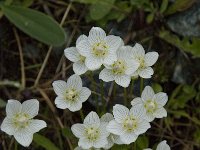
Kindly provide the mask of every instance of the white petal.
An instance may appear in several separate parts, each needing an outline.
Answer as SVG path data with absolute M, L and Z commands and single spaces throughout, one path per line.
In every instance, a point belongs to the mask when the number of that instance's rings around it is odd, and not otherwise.
M 128 58 L 128 59 L 132 59 L 131 55 L 130 55 L 132 48 L 131 46 L 123 46 L 119 48 L 116 53 L 117 53 L 117 58 L 120 59 L 124 60 Z
M 74 103 L 76 102 L 72 103 L 71 103 L 70 107 L 68 109 L 73 112 L 80 110 L 82 107 L 82 102 L 81 102 L 77 101 L 79 102 Z
M 76 41 L 76 46 L 80 41 L 84 40 L 87 40 L 87 36 L 83 34 L 81 35 L 80 35 Z
M 160 92 L 156 94 L 155 93 L 154 99 L 156 102 L 157 103 L 162 106 L 163 106 L 167 103 L 168 99 L 168 97 L 166 93 Z
M 119 85 L 123 87 L 128 87 L 130 83 L 131 79 L 132 78 L 128 75 L 125 75 L 121 76 L 115 76 L 115 82 Z
M 120 136 L 121 141 L 125 144 L 129 144 L 136 141 L 136 140 L 138 136 L 133 132 L 132 133 L 128 133 L 121 135 Z
M 113 106 L 113 114 L 115 119 L 118 123 L 122 123 L 125 118 L 129 115 L 129 109 L 126 107 L 122 105 L 116 104 L 117 105 Z
M 142 149 L 145 150 L 153 150 L 150 148 L 144 148 L 146 149 Z
M 152 100 L 154 96 L 154 94 L 155 94 L 153 90 L 150 86 L 146 86 L 142 92 L 142 93 L 141 97 L 143 101 Z
M 95 141 L 93 146 L 96 148 L 102 148 L 106 145 L 108 144 L 107 138 L 104 138 L 100 137 L 100 139 L 99 139 L 96 141 Z
M 124 133 L 124 131 L 120 123 L 118 123 L 114 120 L 111 120 L 108 124 L 106 128 L 107 131 L 114 134 L 119 135 L 125 134 Z
M 114 61 L 118 60 L 117 59 L 117 57 L 116 53 L 111 53 L 109 52 L 107 56 L 104 58 L 103 63 L 103 64 L 108 65 L 110 65 L 114 63 Z
M 122 43 L 121 44 L 122 39 L 118 36 L 110 35 L 106 37 L 105 40 L 109 47 L 109 51 L 112 52 L 116 52 L 118 48 L 119 48 Z
M 111 136 L 112 136 L 114 143 L 119 144 L 117 145 L 125 144 L 121 141 L 120 136 L 112 134 Z
M 151 78 L 151 77 L 154 73 L 153 69 L 151 67 L 147 67 L 147 68 L 140 70 L 139 69 L 139 73 L 138 71 L 140 77 L 145 78 Z
M 167 117 L 167 111 L 162 107 L 160 108 L 159 108 L 155 111 L 153 115 L 157 118 L 160 118 Z
M 136 105 L 138 106 L 133 106 L 130 110 L 130 114 L 131 114 L 135 117 L 141 119 L 143 119 L 145 115 L 146 110 L 145 109 L 143 105 Z
M 100 119 L 101 122 L 108 122 L 114 119 L 113 115 L 111 113 L 107 113 L 103 115 Z
M 99 126 L 100 125 L 100 121 L 99 117 L 97 113 L 92 111 L 93 112 L 91 112 L 86 116 L 84 120 L 84 124 L 87 125 L 97 124 Z
M 72 125 L 71 129 L 73 134 L 77 137 L 80 138 L 82 138 L 84 136 L 85 128 L 83 124 L 76 124 Z
M 1 125 L 1 130 L 8 134 L 9 135 L 14 135 L 14 134 L 16 130 L 13 123 L 12 119 L 11 119 L 7 117 L 3 120 L 3 121 Z
M 152 113 L 149 113 L 147 111 L 144 119 L 148 121 L 148 122 L 152 122 L 155 118 Z
M 110 136 L 107 138 L 108 144 L 107 144 L 102 148 L 106 149 L 110 149 L 114 144 L 112 136 Z
M 106 34 L 104 30 L 98 27 L 92 27 L 90 31 L 89 32 L 88 40 L 90 43 L 91 44 L 92 44 L 103 41 L 106 36 Z
M 90 149 L 93 145 L 94 144 L 87 139 L 85 138 L 80 138 L 78 144 L 79 146 L 86 150 Z
M 102 137 L 107 138 L 110 134 L 106 129 L 106 128 L 108 124 L 107 122 L 101 122 L 99 128 L 101 138 Z
M 81 102 L 85 102 L 89 97 L 91 94 L 91 90 L 85 87 L 82 87 L 81 91 L 80 92 L 80 100 Z
M 85 64 L 89 70 L 95 70 L 100 68 L 102 64 L 102 63 L 101 59 L 97 58 L 93 56 L 89 56 L 91 57 L 87 57 L 85 61 Z
M 73 74 L 75 75 L 71 75 L 68 79 L 67 82 L 67 86 L 71 88 L 75 88 L 76 90 L 80 90 L 82 87 L 82 81 L 79 75 Z
M 144 133 L 151 127 L 149 122 L 148 122 L 144 120 L 140 120 L 138 123 L 138 126 L 134 131 L 136 135 L 139 135 Z
M 63 96 L 63 95 L 66 91 L 67 87 L 67 83 L 66 82 L 61 80 L 56 80 L 58 81 L 54 81 L 52 84 L 54 90 L 57 95 L 62 96 Z
M 99 79 L 101 79 L 105 82 L 109 82 L 114 80 L 114 75 L 113 75 L 111 70 L 109 69 L 104 68 L 100 73 L 99 75 Z
M 64 101 L 64 98 L 57 96 L 59 97 L 56 97 L 55 101 L 56 107 L 61 109 L 65 109 L 70 107 L 70 103 L 67 103 L 65 99 Z
M 16 114 L 21 112 L 22 106 L 20 102 L 16 100 L 11 99 L 9 100 L 8 101 L 8 102 L 6 106 L 6 113 L 8 117 L 12 117 Z
M 73 63 L 73 72 L 74 70 L 75 74 L 80 75 L 84 74 L 88 69 L 85 64 L 86 63 L 84 63 L 80 61 Z
M 128 60 L 126 60 L 127 68 L 125 72 L 127 75 L 131 75 L 132 74 L 138 69 L 139 65 L 139 63 L 137 61 L 133 60 L 126 59 Z
M 89 42 L 87 41 L 89 40 L 83 40 L 79 42 L 76 46 L 76 48 L 77 48 L 79 53 L 83 56 L 90 56 L 91 54 L 91 46 Z
M 16 139 L 18 143 L 25 147 L 28 147 L 31 143 L 33 139 L 33 135 L 30 131 L 29 133 L 28 130 L 24 129 L 26 130 L 21 130 L 17 132 L 14 134 L 14 138 Z
M 167 143 L 165 139 L 164 141 L 160 142 L 158 145 L 156 150 L 171 150 L 171 149 Z
M 158 55 L 159 56 L 157 52 L 149 52 L 145 54 L 145 63 L 147 66 L 151 66 L 155 64 L 155 63 L 158 59 Z
M 47 127 L 47 125 L 45 121 L 36 119 L 32 119 L 30 123 L 29 127 L 28 127 L 30 132 L 33 133 L 39 132 L 40 130 L 46 127 Z
M 143 57 L 145 56 L 145 52 L 144 49 L 141 44 L 137 43 L 136 43 L 134 47 L 132 49 L 132 54 L 134 58 Z
M 76 62 L 80 60 L 80 55 L 76 47 L 68 47 L 70 48 L 66 48 L 64 51 L 65 57 L 71 61 L 74 62 Z
M 36 116 L 37 114 L 38 116 L 39 106 L 39 101 L 36 99 L 32 99 L 30 100 L 24 101 L 22 104 L 22 111 L 20 112 L 23 112 L 29 115 L 30 118 L 32 118 Z
M 138 98 L 134 98 L 131 102 L 131 105 L 134 106 L 138 105 L 142 105 L 143 103 L 142 99 L 140 97 L 136 97 Z

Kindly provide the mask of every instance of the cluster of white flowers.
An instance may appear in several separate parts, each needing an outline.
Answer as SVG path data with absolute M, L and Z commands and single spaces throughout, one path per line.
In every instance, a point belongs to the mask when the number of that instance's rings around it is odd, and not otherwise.
M 157 147 L 156 150 L 171 150 L 171 149 L 165 140 L 161 142 L 160 142 Z M 153 150 L 150 148 L 145 148 L 147 149 L 143 149 L 146 150 Z
M 90 31 L 88 36 L 82 35 L 77 39 L 76 43 L 76 47 L 65 48 L 65 55 L 70 61 L 74 62 L 73 67 L 74 72 L 79 75 L 84 74 L 88 70 L 92 71 L 98 69 L 99 69 L 103 64 L 105 68 L 99 73 L 99 78 L 106 82 L 115 81 L 119 85 L 123 87 L 128 87 L 130 83 L 132 77 L 139 76 L 143 78 L 151 78 L 154 72 L 151 66 L 154 65 L 158 58 L 158 52 L 149 52 L 145 54 L 145 52 L 141 44 L 136 43 L 134 47 L 128 46 L 124 46 L 123 40 L 119 36 L 109 35 L 107 37 L 105 31 L 98 27 L 93 27 Z

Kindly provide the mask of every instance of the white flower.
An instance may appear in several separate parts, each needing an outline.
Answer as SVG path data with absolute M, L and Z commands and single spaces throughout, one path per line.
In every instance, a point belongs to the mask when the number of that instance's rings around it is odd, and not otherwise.
M 160 142 L 157 147 L 156 150 L 171 150 L 171 149 L 167 143 L 165 139 L 164 141 Z M 149 148 L 145 149 L 143 150 L 153 150 Z
M 75 73 L 76 74 L 80 75 L 85 73 L 88 69 L 85 65 L 85 57 L 83 56 L 79 53 L 77 48 L 75 47 L 68 47 L 70 48 L 66 48 L 64 51 L 65 56 L 71 61 L 74 62 L 73 65 L 73 70 Z M 79 37 L 76 42 L 76 44 L 77 46 L 79 42 L 83 40 L 85 40 L 88 38 L 86 37 L 88 36 L 83 35 L 79 36 Z
M 106 34 L 104 30 L 98 27 L 94 27 L 90 30 L 88 38 L 85 40 L 81 40 L 76 46 L 80 53 L 82 55 L 86 57 L 85 63 L 87 67 L 91 70 L 95 70 L 100 68 L 102 64 L 110 65 L 111 64 L 117 59 L 116 52 L 120 45 L 122 44 L 121 39 L 120 37 L 114 36 L 112 35 L 106 36 Z
M 107 127 L 107 130 L 112 133 L 120 136 L 121 141 L 125 144 L 129 144 L 135 141 L 140 134 L 145 133 L 150 127 L 150 123 L 145 120 L 144 119 L 144 111 L 141 109 L 136 108 L 132 108 L 131 107 L 130 112 L 128 108 L 122 105 L 116 104 L 113 108 L 113 110 L 114 120 L 110 121 Z
M 78 146 L 79 147 L 77 147 L 73 150 L 101 150 L 98 148 L 96 148 L 84 149 Z
M 98 116 L 96 112 L 90 112 L 86 117 L 84 120 L 83 124 L 76 124 L 72 125 L 71 129 L 73 133 L 79 140 L 78 144 L 81 148 L 85 149 L 96 148 L 103 148 L 107 143 L 108 145 L 107 137 L 108 137 L 110 133 L 106 130 L 107 123 L 103 122 L 100 122 L 99 116 Z
M 26 147 L 28 147 L 31 143 L 33 139 L 33 134 L 46 127 L 46 122 L 42 121 L 44 120 L 32 119 L 38 114 L 39 108 L 39 104 L 38 100 L 34 99 L 33 99 L 25 101 L 21 104 L 19 101 L 15 100 L 8 100 L 8 102 L 6 106 L 6 116 L 1 125 L 1 130 L 5 132 L 9 135 L 13 135 L 17 142 Z
M 145 51 L 141 44 L 136 43 L 135 45 L 130 52 L 131 57 L 135 60 L 137 60 L 140 64 L 139 68 L 138 69 L 133 75 L 134 76 L 138 76 L 138 75 L 143 78 L 151 78 L 151 77 L 154 73 L 153 68 L 152 70 L 151 66 L 154 65 L 158 58 L 158 53 L 156 52 L 149 52 L 145 54 Z
M 124 143 L 120 140 L 120 136 L 118 135 L 112 134 L 112 133 L 108 136 L 107 140 L 108 138 L 108 144 L 104 146 L 104 149 L 109 149 L 115 144 L 113 143 L 118 144 L 122 144 Z M 111 120 L 114 120 L 114 118 L 112 114 L 108 113 L 104 114 L 100 119 L 101 122 L 109 123 Z
M 129 51 L 130 47 L 131 46 L 122 46 L 117 52 L 117 60 L 112 63 L 114 64 L 109 65 L 105 65 L 106 69 L 105 67 L 101 72 L 100 71 L 99 78 L 106 82 L 113 81 L 113 80 L 119 85 L 123 87 L 128 87 L 130 83 L 131 79 L 131 74 L 132 74 L 138 69 L 139 65 L 140 64 L 136 61 L 132 59 L 131 59 Z
M 168 101 L 168 97 L 166 93 L 160 92 L 156 94 L 155 94 L 153 90 L 150 86 L 146 86 L 143 91 L 141 97 L 142 98 L 138 97 L 136 98 L 131 101 L 131 105 L 138 108 L 145 109 L 146 114 L 146 118 L 149 122 L 154 120 L 156 118 L 162 118 L 167 116 L 167 112 L 166 111 L 163 107 L 166 103 Z
M 84 87 L 82 87 L 82 81 L 79 75 L 74 74 L 68 78 L 67 82 L 61 80 L 55 81 L 54 81 L 52 85 L 54 90 L 57 95 L 56 100 L 55 98 L 55 103 L 57 107 L 57 108 L 64 109 L 68 108 L 72 112 L 80 110 L 82 107 L 82 103 L 86 101 L 91 94 L 91 92 L 88 88 Z

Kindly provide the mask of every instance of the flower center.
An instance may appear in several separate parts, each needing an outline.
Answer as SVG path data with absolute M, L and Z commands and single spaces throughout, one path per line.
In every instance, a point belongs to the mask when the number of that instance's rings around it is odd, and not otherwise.
M 78 93 L 75 89 L 71 88 L 73 89 L 68 89 L 65 94 L 66 101 L 67 100 L 73 102 L 77 100 L 78 96 Z
M 92 47 L 92 50 L 93 54 L 97 57 L 105 57 L 107 55 L 108 51 L 108 45 L 104 42 L 97 42 L 99 43 L 95 43 Z
M 86 57 L 80 55 L 80 60 L 83 64 L 85 61 L 85 59 Z
M 146 65 L 145 64 L 144 57 L 138 57 L 137 59 L 140 65 L 139 67 L 140 69 L 144 69 Z
M 129 117 L 126 117 L 123 123 L 123 128 L 126 130 L 124 131 L 131 132 L 137 128 L 138 124 L 137 120 L 135 120 L 137 119 L 132 116 L 127 116 Z
M 19 113 L 15 115 L 13 119 L 14 126 L 17 128 L 24 128 L 28 126 L 30 122 L 30 118 L 31 119 L 29 115 L 25 113 Z
M 90 127 L 85 130 L 85 134 L 88 140 L 93 142 L 97 140 L 100 136 L 100 133 L 98 128 L 92 127 Z
M 126 66 L 124 61 L 122 60 L 117 60 L 117 62 L 116 60 L 112 66 L 112 70 L 113 74 L 118 75 L 124 74 L 126 69 Z
M 147 100 L 144 105 L 145 108 L 148 113 L 152 113 L 155 112 L 156 108 L 157 110 L 157 105 L 154 101 L 150 100 Z

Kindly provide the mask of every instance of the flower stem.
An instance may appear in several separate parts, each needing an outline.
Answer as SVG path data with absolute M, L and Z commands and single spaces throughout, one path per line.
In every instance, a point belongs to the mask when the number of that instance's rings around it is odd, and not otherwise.
M 18 144 L 15 140 L 15 145 L 14 143 L 15 147 L 15 150 L 18 150 Z
M 144 79 L 142 78 L 140 78 L 140 91 L 141 95 L 144 87 Z
M 80 115 L 82 122 L 84 119 L 84 115 L 82 109 L 80 109 L 79 113 L 80 111 Z

